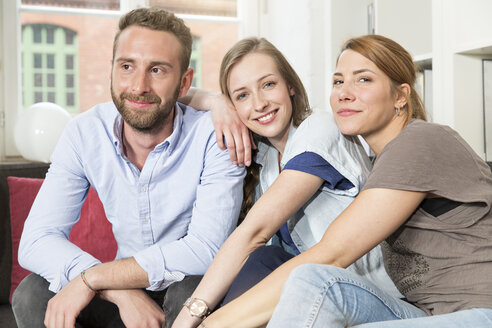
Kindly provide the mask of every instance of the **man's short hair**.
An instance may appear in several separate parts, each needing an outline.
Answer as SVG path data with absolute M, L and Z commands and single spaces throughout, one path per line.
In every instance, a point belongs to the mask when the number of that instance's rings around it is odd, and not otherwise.
M 177 17 L 172 13 L 162 9 L 152 7 L 154 8 L 141 8 L 130 11 L 120 18 L 119 23 L 119 29 L 114 39 L 113 48 L 113 61 L 115 54 L 118 40 L 121 33 L 126 28 L 134 25 L 158 31 L 164 31 L 169 32 L 175 35 L 181 44 L 181 56 L 180 60 L 181 66 L 181 73 L 184 73 L 189 66 L 192 47 L 192 38 L 190 30 L 185 24 L 183 20 Z

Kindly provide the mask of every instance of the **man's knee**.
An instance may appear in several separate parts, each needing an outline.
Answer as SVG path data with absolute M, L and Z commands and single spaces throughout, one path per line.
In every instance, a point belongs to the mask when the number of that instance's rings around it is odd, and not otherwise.
M 196 288 L 200 282 L 203 276 L 186 276 L 182 281 L 174 283 L 168 287 L 164 300 L 163 309 L 166 315 L 166 327 L 170 327 L 181 310 L 186 299 L 191 296 L 193 292 Z
M 14 292 L 12 300 L 12 309 L 18 325 L 20 327 L 44 327 L 43 323 L 47 305 L 48 302 L 55 294 L 48 289 L 49 283 L 43 278 L 35 274 L 31 274 L 24 278 Z

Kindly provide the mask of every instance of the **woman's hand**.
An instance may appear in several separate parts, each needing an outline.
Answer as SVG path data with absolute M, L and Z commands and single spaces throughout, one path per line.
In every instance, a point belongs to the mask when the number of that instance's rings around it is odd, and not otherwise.
M 224 150 L 228 149 L 231 160 L 234 164 L 241 166 L 245 165 L 250 166 L 252 158 L 251 148 L 256 149 L 251 133 L 248 129 L 241 121 L 238 116 L 234 106 L 230 100 L 224 95 L 207 91 L 202 89 L 195 88 L 191 88 L 185 96 L 177 100 L 198 110 L 210 110 L 212 114 L 212 118 L 216 133 L 216 137 L 219 148 Z
M 233 163 L 240 166 L 244 165 L 249 166 L 251 163 L 251 149 L 256 147 L 253 140 L 252 135 L 248 128 L 241 121 L 231 101 L 225 96 L 221 94 L 217 94 L 213 96 L 211 104 L 212 119 L 214 124 L 218 146 L 223 150 L 228 149 L 231 159 Z

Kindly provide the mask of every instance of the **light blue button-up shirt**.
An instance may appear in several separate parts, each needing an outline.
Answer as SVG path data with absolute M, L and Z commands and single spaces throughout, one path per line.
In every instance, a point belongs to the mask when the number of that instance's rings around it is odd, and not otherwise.
M 161 290 L 188 275 L 204 274 L 216 253 L 236 225 L 242 199 L 242 183 L 245 171 L 231 163 L 228 153 L 218 148 L 210 113 L 197 111 L 181 104 L 176 105 L 173 133 L 150 153 L 141 171 L 124 156 L 121 134 L 123 120 L 112 102 L 98 105 L 73 119 L 66 128 L 51 158 L 52 163 L 26 222 L 19 247 L 19 262 L 25 268 L 42 276 L 50 282 L 50 290 L 57 292 L 82 271 L 101 262 L 68 241 L 68 236 L 72 227 L 79 219 L 82 205 L 87 195 L 89 186 L 93 186 L 102 202 L 107 218 L 111 223 L 118 248 L 116 259 L 134 257 L 137 262 L 148 274 L 150 285 L 149 290 Z

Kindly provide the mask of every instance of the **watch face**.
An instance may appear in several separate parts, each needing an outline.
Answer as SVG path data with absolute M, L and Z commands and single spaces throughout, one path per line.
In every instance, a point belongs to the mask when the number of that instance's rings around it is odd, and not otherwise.
M 207 312 L 208 308 L 207 304 L 202 300 L 198 299 L 195 299 L 191 301 L 191 303 L 189 307 L 190 313 L 195 316 L 202 316 Z

